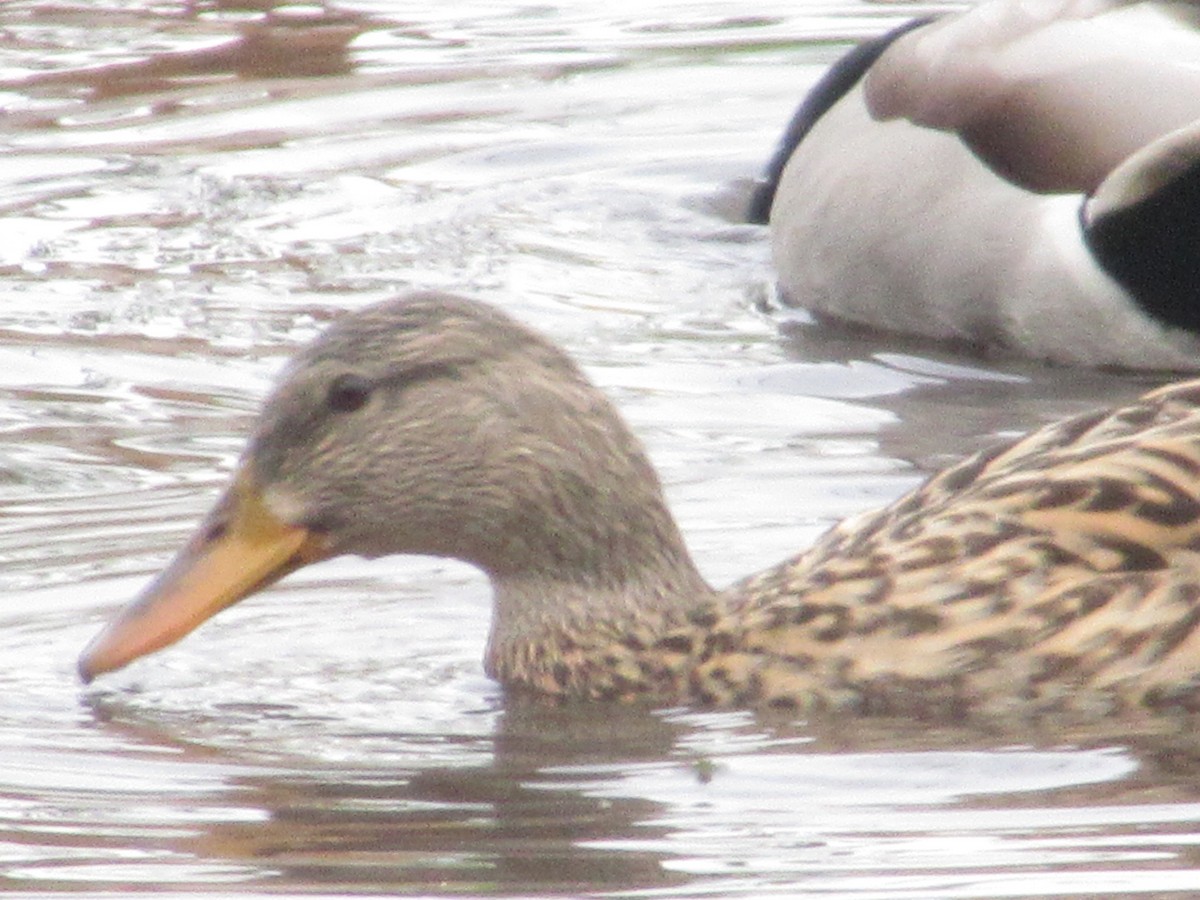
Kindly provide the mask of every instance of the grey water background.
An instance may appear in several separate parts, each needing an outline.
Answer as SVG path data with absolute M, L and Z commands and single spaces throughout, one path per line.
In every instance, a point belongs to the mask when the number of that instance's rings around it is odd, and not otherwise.
M 437 559 L 337 560 L 301 573 L 223 615 L 176 647 L 84 689 L 72 671 L 78 650 L 169 556 L 227 475 L 258 402 L 284 358 L 340 312 L 415 287 L 457 290 L 497 303 L 565 344 L 644 436 L 700 566 L 716 584 L 768 565 L 808 543 L 834 520 L 892 499 L 934 469 L 1004 435 L 1138 392 L 1154 379 L 1048 368 L 817 325 L 775 303 L 765 230 L 739 222 L 738 207 L 803 90 L 853 41 L 940 6 L 895 3 L 678 0 L 539 3 L 360 0 L 266 11 L 270 3 L 43 1 L 0 4 L 0 891 L 20 896 L 104 894 L 725 897 L 951 898 L 1192 896 L 1199 893 L 1200 791 L 1191 723 L 1170 722 L 1153 735 L 1105 722 L 1085 733 L 1046 722 L 1016 734 L 907 721 L 767 721 L 742 712 L 543 706 L 506 699 L 479 666 L 490 611 L 486 583 L 469 568 Z

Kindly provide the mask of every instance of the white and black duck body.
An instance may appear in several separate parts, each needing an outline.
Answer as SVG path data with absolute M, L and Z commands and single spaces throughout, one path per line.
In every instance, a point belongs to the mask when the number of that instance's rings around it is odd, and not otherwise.
M 953 341 L 1065 364 L 1135 369 L 1200 370 L 1200 36 L 1191 4 L 1022 3 L 992 0 L 963 14 L 912 23 L 854 50 L 828 72 L 798 111 L 755 201 L 750 217 L 769 222 L 780 288 L 786 301 L 824 317 L 900 333 Z

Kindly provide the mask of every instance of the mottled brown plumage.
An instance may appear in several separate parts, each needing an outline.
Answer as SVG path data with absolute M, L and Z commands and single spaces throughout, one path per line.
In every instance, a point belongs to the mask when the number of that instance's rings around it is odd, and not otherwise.
M 1200 381 L 1164 388 L 1124 407 L 1067 420 L 953 466 L 889 507 L 838 525 L 804 553 L 718 593 L 704 583 L 688 555 L 643 450 L 612 408 L 559 349 L 491 307 L 458 298 L 424 293 L 348 314 L 295 359 L 264 408 L 234 482 L 172 566 L 86 650 L 79 666 L 87 680 L 178 639 L 204 619 L 303 564 L 338 554 L 434 553 L 465 559 L 487 572 L 495 589 L 495 612 L 486 661 L 488 672 L 509 686 L 562 696 L 921 715 L 1057 710 L 1100 716 L 1119 708 L 1195 708 L 1200 699 Z

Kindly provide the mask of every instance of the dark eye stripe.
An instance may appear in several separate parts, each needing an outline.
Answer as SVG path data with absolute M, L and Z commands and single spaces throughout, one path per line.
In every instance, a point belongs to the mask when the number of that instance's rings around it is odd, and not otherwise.
M 355 373 L 344 373 L 333 379 L 329 386 L 326 397 L 327 407 L 337 412 L 353 412 L 365 406 L 376 387 L 383 384 L 402 389 L 412 384 L 437 378 L 456 378 L 460 375 L 457 367 L 448 363 L 430 363 L 413 366 L 376 381 Z
M 347 373 L 338 376 L 330 383 L 326 397 L 326 402 L 329 408 L 338 412 L 351 412 L 359 409 L 367 403 L 374 388 L 373 383 L 363 376 L 351 373 Z
M 460 375 L 459 367 L 451 363 L 439 362 L 414 365 L 383 378 L 382 382 L 398 388 L 402 388 L 415 383 L 441 378 L 448 378 L 457 379 Z

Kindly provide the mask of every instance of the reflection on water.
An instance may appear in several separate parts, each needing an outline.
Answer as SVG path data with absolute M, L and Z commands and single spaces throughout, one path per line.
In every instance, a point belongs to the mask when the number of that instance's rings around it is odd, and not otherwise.
M 271 2 L 7 2 L 0 15 L 0 587 L 0 882 L 6 890 L 533 895 L 939 897 L 1189 895 L 1200 889 L 1198 768 L 1188 723 L 1116 723 L 1089 734 L 1049 721 L 1019 733 L 991 734 L 896 721 L 770 722 L 739 713 L 543 706 L 503 696 L 479 668 L 490 606 L 486 584 L 469 568 L 438 560 L 335 561 L 289 579 L 166 652 L 83 690 L 72 661 L 105 616 L 131 596 L 187 531 L 229 470 L 253 410 L 282 359 L 339 312 L 413 286 L 463 290 L 504 306 L 561 340 L 616 399 L 648 443 L 702 569 L 719 584 L 792 553 L 838 518 L 892 498 L 927 471 L 1000 435 L 1140 391 L 1145 379 L 1055 370 L 817 325 L 773 311 L 765 235 L 735 213 L 797 97 L 847 42 L 938 7 L 815 0 L 736 7 L 724 2 L 421 5 L 369 0 L 272 8 Z

